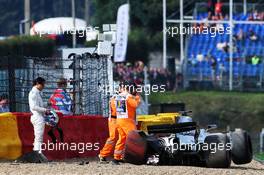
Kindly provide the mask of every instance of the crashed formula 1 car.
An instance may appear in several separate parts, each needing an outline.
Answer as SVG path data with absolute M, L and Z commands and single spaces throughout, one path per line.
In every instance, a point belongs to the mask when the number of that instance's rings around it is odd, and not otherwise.
M 237 129 L 231 132 L 214 132 L 217 127 L 214 125 L 210 125 L 205 129 L 199 128 L 196 122 L 193 122 L 191 117 L 187 116 L 187 112 L 182 112 L 174 118 L 176 123 L 152 125 L 147 126 L 147 133 L 143 131 L 133 131 L 128 134 L 125 151 L 125 158 L 126 162 L 139 165 L 141 164 L 162 165 L 187 165 L 202 166 L 214 168 L 230 168 L 231 160 L 236 164 L 243 164 L 250 163 L 252 159 L 252 146 L 250 137 L 248 133 L 241 129 Z

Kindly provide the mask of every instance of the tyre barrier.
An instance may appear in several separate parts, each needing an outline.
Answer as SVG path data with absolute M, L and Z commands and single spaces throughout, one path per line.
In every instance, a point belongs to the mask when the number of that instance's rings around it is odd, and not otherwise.
M 44 155 L 50 160 L 60 160 L 72 158 L 78 158 L 93 157 L 97 155 L 104 144 L 108 136 L 108 124 L 107 119 L 100 116 L 89 116 L 85 115 L 75 116 L 60 116 L 59 127 L 63 129 L 64 134 L 64 138 L 63 142 L 58 141 L 56 144 L 53 144 L 51 139 L 47 134 L 50 129 L 49 125 L 45 127 L 44 138 L 42 147 Z M 30 113 L 2 113 L 0 116 L 0 159 L 16 159 L 22 155 L 31 152 L 33 148 L 33 138 L 34 140 L 33 126 L 30 121 Z M 55 132 L 57 139 L 59 134 Z

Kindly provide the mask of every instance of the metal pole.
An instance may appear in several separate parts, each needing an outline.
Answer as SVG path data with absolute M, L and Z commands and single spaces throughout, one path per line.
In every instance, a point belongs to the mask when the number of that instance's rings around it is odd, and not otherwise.
M 247 0 L 244 0 L 243 3 L 243 12 L 245 16 L 247 12 Z
M 80 109 L 81 104 L 80 85 L 81 81 L 80 80 L 80 66 L 81 56 L 79 55 L 74 55 L 74 69 L 73 71 L 74 75 L 73 73 L 74 81 L 74 85 L 73 90 L 74 88 L 74 114 L 80 114 L 81 110 L 80 111 L 81 107 Z
M 163 0 L 163 68 L 166 68 L 167 66 L 167 46 L 166 31 L 166 0 Z
M 23 23 L 20 22 L 19 25 L 19 34 L 22 35 L 23 33 Z
M 262 130 L 260 134 L 260 153 L 263 153 L 264 151 L 264 139 L 263 141 L 264 137 L 264 128 L 262 128 Z
M 15 68 L 14 63 L 13 61 L 15 60 L 13 56 L 11 54 L 8 58 L 8 75 L 9 91 L 9 95 L 10 107 L 10 111 L 12 112 L 16 112 L 16 90 L 15 73 Z
M 85 16 L 86 26 L 90 25 L 90 0 L 85 0 L 85 10 L 84 14 Z
M 183 30 L 182 32 L 183 28 L 183 0 L 180 0 L 180 61 L 181 65 L 183 64 L 184 54 L 184 50 L 183 46 L 184 48 L 183 37 Z
M 30 34 L 30 0 L 24 0 L 24 14 L 25 18 L 24 16 L 26 22 L 25 23 L 25 34 L 28 35 Z
M 75 0 L 73 0 L 71 1 L 72 5 L 72 13 L 73 25 L 72 40 L 72 47 L 75 48 L 76 48 L 76 23 L 75 8 Z
M 229 25 L 231 28 L 229 38 L 229 57 L 230 55 L 229 62 L 229 90 L 232 91 L 233 89 L 233 44 L 232 40 L 233 32 L 233 20 L 232 22 L 233 18 L 233 0 L 230 0 L 229 9 Z
M 108 78 L 109 87 L 106 89 L 109 90 L 109 93 L 111 97 L 114 93 L 114 87 L 113 72 L 113 63 L 111 59 L 112 56 L 108 56 L 107 60 L 107 64 Z
M 149 85 L 148 78 L 147 68 L 145 65 L 144 70 L 144 86 L 148 86 Z M 145 102 L 147 106 L 147 115 L 149 112 L 149 103 L 148 96 L 145 92 Z
M 260 87 L 261 90 L 262 88 L 263 75 L 263 71 L 264 63 L 261 63 L 262 70 L 261 68 L 262 72 L 261 70 L 260 74 L 259 78 L 260 77 L 259 81 Z

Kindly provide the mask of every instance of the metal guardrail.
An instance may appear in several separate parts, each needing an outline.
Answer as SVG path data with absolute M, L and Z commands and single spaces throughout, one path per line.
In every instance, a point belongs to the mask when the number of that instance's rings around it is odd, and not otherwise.
M 185 76 L 186 88 L 195 89 L 213 89 L 228 90 L 229 80 L 229 72 L 228 68 L 227 71 L 224 66 L 220 65 L 218 65 L 217 71 L 209 67 L 205 69 L 195 67 L 195 65 L 191 65 L 190 63 L 185 63 L 187 68 L 185 74 Z M 254 76 L 245 74 L 243 73 L 247 71 L 245 67 L 246 63 L 242 63 L 240 64 L 244 64 L 235 74 L 233 71 L 233 82 L 234 90 L 243 91 L 259 91 L 263 92 L 264 90 L 264 84 L 263 75 L 264 63 L 260 63 L 259 66 L 260 68 L 262 65 L 262 71 L 259 70 Z M 193 69 L 195 69 L 195 73 L 192 72 Z M 204 72 L 209 71 L 206 73 Z

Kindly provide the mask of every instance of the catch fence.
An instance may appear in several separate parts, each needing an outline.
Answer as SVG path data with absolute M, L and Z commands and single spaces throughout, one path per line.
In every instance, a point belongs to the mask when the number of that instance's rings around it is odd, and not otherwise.
M 57 87 L 57 81 L 61 78 L 65 78 L 69 81 L 66 90 L 72 98 L 73 102 L 73 114 L 87 114 L 108 116 L 108 102 L 110 95 L 109 89 L 101 87 L 110 87 L 111 69 L 109 69 L 109 64 L 112 65 L 110 58 L 106 56 L 102 56 L 95 54 L 86 53 L 81 55 L 77 55 L 73 54 L 66 59 L 60 58 L 43 58 L 19 56 L 8 56 L 0 57 L 0 94 L 7 94 L 9 97 L 10 110 L 13 112 L 29 112 L 28 98 L 28 94 L 32 87 L 33 80 L 37 77 L 43 77 L 46 81 L 46 86 L 42 93 L 43 98 L 46 106 L 48 106 L 48 100 Z

